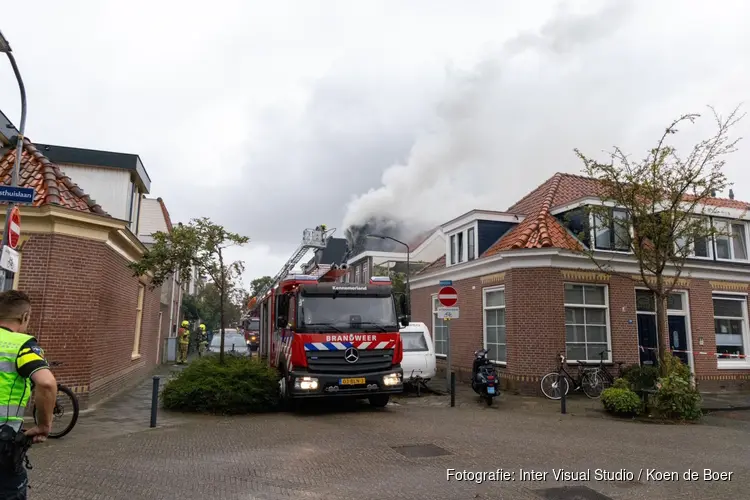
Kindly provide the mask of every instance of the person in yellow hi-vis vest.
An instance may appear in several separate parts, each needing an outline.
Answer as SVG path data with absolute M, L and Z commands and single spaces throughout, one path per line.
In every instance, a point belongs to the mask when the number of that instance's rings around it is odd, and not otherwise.
M 25 293 L 13 290 L 0 293 L 0 355 L 2 367 L 0 377 L 0 499 L 27 499 L 28 478 L 26 470 L 30 466 L 26 457 L 26 452 L 31 443 L 39 443 L 45 441 L 51 430 L 57 390 L 57 383 L 44 356 L 44 352 L 33 336 L 27 334 L 31 311 L 31 301 Z M 36 425 L 24 430 L 24 413 L 33 388 Z
M 183 364 L 187 362 L 188 350 L 190 339 L 189 322 L 186 320 L 184 320 L 178 333 L 179 345 L 179 353 L 177 361 L 177 364 Z

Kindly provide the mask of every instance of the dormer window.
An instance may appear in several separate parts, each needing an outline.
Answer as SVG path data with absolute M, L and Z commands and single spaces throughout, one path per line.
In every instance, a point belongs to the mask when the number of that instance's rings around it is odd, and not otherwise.
M 463 239 L 464 233 L 462 232 L 457 234 L 457 245 L 458 251 L 457 250 L 458 263 L 463 262 L 464 237 Z
M 475 251 L 475 228 L 469 228 L 467 232 L 467 238 L 468 256 L 467 260 L 470 261 L 474 260 L 476 258 Z
M 456 263 L 457 247 L 456 236 L 457 235 L 452 235 L 450 238 L 450 261 L 451 265 L 457 264 Z
M 714 220 L 714 226 L 718 234 L 715 237 L 715 248 L 716 258 L 720 260 L 737 260 L 748 261 L 747 231 L 745 223 Z
M 615 208 L 610 210 L 609 216 L 604 218 L 596 213 L 593 218 L 593 225 L 595 249 L 600 250 L 621 251 L 626 252 L 630 250 L 630 231 L 627 213 L 625 210 Z

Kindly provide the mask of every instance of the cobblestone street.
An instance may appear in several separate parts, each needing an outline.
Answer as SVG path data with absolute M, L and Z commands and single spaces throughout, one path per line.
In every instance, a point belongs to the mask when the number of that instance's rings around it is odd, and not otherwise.
M 747 449 L 750 444 L 750 422 L 741 418 L 709 417 L 705 425 L 655 425 L 611 420 L 594 414 L 592 402 L 571 398 L 570 415 L 559 415 L 556 403 L 537 399 L 506 397 L 490 409 L 462 392 L 456 408 L 450 408 L 446 397 L 405 398 L 381 411 L 364 404 L 338 407 L 335 411 L 312 408 L 297 414 L 275 414 L 236 418 L 160 415 L 162 427 L 148 430 L 147 410 L 127 412 L 123 403 L 134 404 L 147 394 L 142 388 L 85 416 L 69 437 L 37 447 L 30 452 L 34 470 L 30 472 L 33 499 L 266 499 L 300 498 L 317 499 L 460 499 L 485 498 L 510 499 L 573 498 L 610 499 L 743 498 L 748 475 Z M 600 468 L 615 471 L 623 469 L 635 473 L 635 481 L 566 483 L 553 480 L 553 467 L 571 471 Z M 499 468 L 516 473 L 511 481 L 478 483 L 445 480 L 447 470 L 493 471 Z M 641 468 L 682 473 L 690 469 L 701 472 L 701 480 L 671 482 L 637 479 Z M 567 484 L 582 484 L 594 491 L 583 491 L 589 496 L 557 496 L 542 490 Z M 734 473 L 729 482 L 703 482 L 703 468 Z M 546 482 L 519 481 L 519 469 L 549 472 Z M 113 414 L 111 408 L 119 408 L 119 421 L 95 416 Z M 399 453 L 398 446 L 410 447 Z

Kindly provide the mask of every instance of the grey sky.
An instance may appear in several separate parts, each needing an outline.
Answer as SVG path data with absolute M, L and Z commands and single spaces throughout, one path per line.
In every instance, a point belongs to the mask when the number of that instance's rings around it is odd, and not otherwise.
M 38 142 L 139 153 L 153 181 L 152 196 L 162 196 L 176 221 L 204 215 L 252 238 L 250 246 L 234 255 L 246 261 L 246 281 L 262 274 L 274 274 L 296 245 L 303 228 L 325 223 L 339 228 L 372 215 L 409 215 L 410 223 L 435 224 L 471 208 L 503 209 L 556 171 L 580 172 L 573 147 L 594 154 L 615 144 L 641 155 L 670 120 L 683 112 L 705 112 L 708 103 L 726 112 L 747 99 L 750 87 L 750 36 L 744 23 L 750 16 L 750 4 L 743 1 L 627 1 L 602 3 L 594 1 L 563 2 L 565 9 L 553 2 L 441 1 L 300 1 L 124 2 L 73 1 L 25 0 L 19 23 L 4 15 L 0 27 L 12 43 L 27 86 L 29 101 L 28 136 Z M 750 199 L 748 166 L 750 144 L 743 144 L 726 166 L 739 198 Z M 0 62 L 0 107 L 13 121 L 18 121 L 18 93 L 8 63 Z M 735 132 L 747 137 L 750 117 Z

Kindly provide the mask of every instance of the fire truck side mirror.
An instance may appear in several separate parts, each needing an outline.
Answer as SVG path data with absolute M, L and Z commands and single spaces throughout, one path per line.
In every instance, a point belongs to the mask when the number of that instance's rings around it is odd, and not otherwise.
M 279 328 L 286 328 L 287 324 L 288 324 L 287 319 L 285 316 L 279 316 L 277 319 L 276 326 Z
M 409 326 L 410 322 L 410 320 L 409 316 L 403 315 L 400 318 L 400 323 L 402 327 L 405 327 Z

